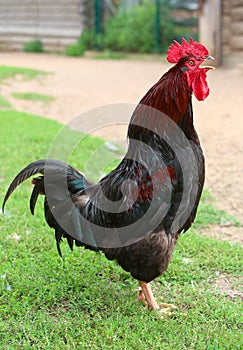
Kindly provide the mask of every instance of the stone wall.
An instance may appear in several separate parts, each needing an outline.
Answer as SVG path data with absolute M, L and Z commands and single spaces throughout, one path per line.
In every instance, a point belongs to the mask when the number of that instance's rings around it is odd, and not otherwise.
M 223 64 L 228 65 L 243 64 L 243 0 L 223 0 L 222 3 L 222 46 Z
M 208 47 L 211 54 L 215 56 L 217 65 L 222 64 L 226 66 L 232 66 L 241 65 L 243 68 L 243 0 L 200 0 L 201 9 L 200 14 L 200 40 Z

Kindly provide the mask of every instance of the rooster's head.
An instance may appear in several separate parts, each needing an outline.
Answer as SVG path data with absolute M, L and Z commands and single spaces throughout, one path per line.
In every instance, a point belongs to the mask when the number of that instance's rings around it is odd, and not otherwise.
M 200 66 L 204 61 L 208 59 L 214 59 L 209 53 L 206 47 L 190 38 L 189 44 L 183 37 L 181 45 L 176 41 L 169 47 L 167 59 L 169 63 L 176 63 L 181 72 L 183 76 L 187 81 L 190 89 L 194 92 L 194 94 L 198 100 L 204 100 L 208 96 L 209 92 L 209 88 L 206 79 L 206 73 L 211 69 L 215 68 L 211 66 Z

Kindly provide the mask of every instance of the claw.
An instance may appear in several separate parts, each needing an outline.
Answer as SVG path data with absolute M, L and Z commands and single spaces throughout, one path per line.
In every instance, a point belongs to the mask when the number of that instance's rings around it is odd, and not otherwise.
M 146 300 L 143 292 L 141 287 L 139 287 L 135 289 L 135 292 L 139 294 L 138 295 L 137 299 L 140 301 L 145 301 Z
M 177 306 L 173 305 L 175 304 L 160 303 L 159 306 L 166 309 L 178 309 Z
M 175 310 L 178 309 L 175 305 L 171 304 L 164 303 L 160 303 L 159 306 L 160 308 L 157 310 L 159 314 L 163 317 L 163 316 L 170 317 L 175 316 Z

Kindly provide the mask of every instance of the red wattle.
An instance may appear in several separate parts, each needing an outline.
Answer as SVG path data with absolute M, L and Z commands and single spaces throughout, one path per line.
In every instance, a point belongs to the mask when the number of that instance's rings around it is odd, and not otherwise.
M 209 88 L 206 79 L 207 78 L 206 74 L 207 70 L 202 68 L 200 70 L 196 72 L 196 73 L 191 80 L 192 84 L 192 89 L 196 98 L 200 101 L 204 100 L 209 94 L 210 89 Z

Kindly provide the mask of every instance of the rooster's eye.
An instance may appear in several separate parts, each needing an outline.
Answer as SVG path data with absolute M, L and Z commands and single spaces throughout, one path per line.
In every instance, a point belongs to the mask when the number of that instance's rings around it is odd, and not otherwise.
M 190 60 L 189 59 L 188 64 L 192 66 L 193 65 L 196 63 L 192 60 Z

